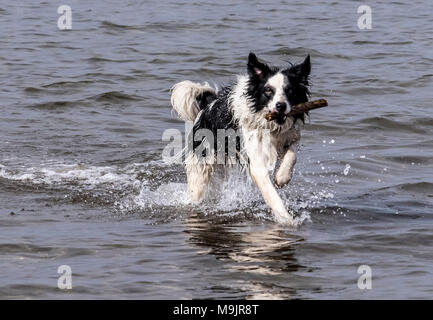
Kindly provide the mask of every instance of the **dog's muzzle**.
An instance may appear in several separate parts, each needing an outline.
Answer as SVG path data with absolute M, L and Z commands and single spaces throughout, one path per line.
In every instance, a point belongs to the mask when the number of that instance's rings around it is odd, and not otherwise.
M 272 110 L 272 117 L 275 122 L 280 125 L 283 125 L 285 122 L 287 118 L 287 104 L 284 102 L 277 102 L 275 106 L 275 109 Z
M 287 104 L 284 102 L 277 102 L 276 105 L 276 109 L 278 113 L 283 113 L 283 114 L 285 113 L 287 108 Z

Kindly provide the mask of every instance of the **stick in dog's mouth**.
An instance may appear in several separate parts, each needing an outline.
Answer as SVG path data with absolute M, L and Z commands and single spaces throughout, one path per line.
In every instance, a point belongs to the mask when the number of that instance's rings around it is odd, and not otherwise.
M 324 99 L 317 99 L 319 100 L 315 100 L 299 104 L 292 106 L 290 112 L 285 113 L 284 115 L 285 117 L 292 116 L 297 115 L 295 114 L 300 114 L 316 109 L 328 106 L 328 102 Z M 265 116 L 266 120 L 268 121 L 275 120 L 282 115 L 278 113 L 268 112 Z

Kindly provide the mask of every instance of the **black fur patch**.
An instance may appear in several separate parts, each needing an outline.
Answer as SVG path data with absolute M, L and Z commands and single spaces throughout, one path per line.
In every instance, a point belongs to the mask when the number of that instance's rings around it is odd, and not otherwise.
M 285 92 L 289 102 L 292 106 L 300 103 L 307 102 L 310 95 L 309 87 L 310 85 L 309 76 L 311 71 L 311 67 L 310 56 L 308 55 L 304 61 L 300 64 L 296 65 L 292 65 L 288 68 L 281 72 L 286 75 L 289 80 L 290 85 L 286 88 Z M 303 123 L 305 120 L 305 115 L 308 115 L 308 112 L 300 115 L 296 115 L 294 118 L 295 120 L 300 119 Z
M 206 91 L 204 92 L 196 98 L 197 101 L 199 105 L 199 109 L 202 110 L 206 108 L 209 104 L 217 98 L 216 94 L 214 92 Z
M 254 104 L 252 110 L 253 112 L 257 112 L 261 110 L 266 106 L 269 101 L 269 97 L 264 94 L 264 87 L 267 81 L 270 77 L 274 75 L 278 72 L 278 68 L 271 67 L 259 61 L 253 52 L 249 54 L 247 67 L 249 76 L 248 83 L 247 94 L 249 98 Z
M 218 154 L 217 137 L 218 129 L 231 129 L 236 130 L 239 128 L 233 120 L 233 117 L 228 104 L 228 96 L 231 91 L 231 87 L 225 87 L 218 96 L 205 107 L 195 122 L 192 131 L 193 137 L 195 137 L 198 130 L 203 129 L 208 129 L 213 133 L 214 141 L 214 148 L 216 155 Z M 240 152 L 240 138 L 236 136 L 236 151 Z M 192 142 L 194 151 L 202 142 L 202 140 Z M 228 153 L 228 137 L 225 141 L 224 151 L 226 156 Z M 206 153 L 201 155 L 205 157 Z

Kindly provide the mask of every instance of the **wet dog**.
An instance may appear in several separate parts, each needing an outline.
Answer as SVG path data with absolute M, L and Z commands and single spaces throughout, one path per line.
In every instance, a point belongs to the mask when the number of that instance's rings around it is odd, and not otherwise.
M 309 79 L 311 65 L 309 56 L 301 63 L 282 68 L 273 67 L 259 60 L 253 52 L 248 55 L 247 74 L 238 76 L 234 84 L 218 91 L 207 83 L 196 83 L 189 81 L 183 81 L 173 86 L 171 100 L 172 106 L 182 120 L 193 122 L 193 148 L 187 152 L 185 162 L 189 193 L 193 201 L 199 201 L 206 190 L 215 165 L 213 161 L 204 161 L 202 156 L 209 156 L 206 152 L 205 143 L 210 144 L 221 130 L 236 130 L 239 139 L 235 139 L 237 159 L 244 159 L 252 179 L 259 189 L 265 201 L 271 208 L 277 221 L 283 223 L 293 223 L 293 217 L 289 214 L 272 181 L 270 173 L 279 160 L 280 164 L 275 173 L 274 179 L 276 187 L 281 187 L 290 182 L 296 160 L 296 146 L 300 138 L 300 123 L 304 122 L 305 114 L 294 116 L 288 116 L 291 106 L 308 101 L 309 93 Z M 200 135 L 196 140 L 197 133 L 204 130 L 210 132 L 213 136 Z M 226 156 L 229 149 L 225 138 L 222 151 Z M 264 116 L 271 112 L 274 120 L 268 122 Z M 215 144 L 215 150 L 219 147 Z

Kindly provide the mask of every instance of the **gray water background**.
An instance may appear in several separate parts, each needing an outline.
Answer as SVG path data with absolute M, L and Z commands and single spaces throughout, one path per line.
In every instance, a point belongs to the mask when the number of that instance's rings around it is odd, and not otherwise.
M 373 30 L 359 30 L 357 25 L 359 1 L 72 1 L 1 1 L 0 11 L 0 298 L 100 299 L 213 298 L 316 299 L 433 298 L 432 260 L 433 256 L 433 120 L 431 111 L 433 70 L 432 1 L 378 1 L 370 4 L 373 11 Z M 251 50 L 267 62 L 284 66 L 288 61 L 299 62 L 309 53 L 312 60 L 312 98 L 327 98 L 330 107 L 312 112 L 305 126 L 293 182 L 280 191 L 288 208 L 304 222 L 298 229 L 273 224 L 269 210 L 250 181 L 236 175 L 213 186 L 214 193 L 199 205 L 189 204 L 182 165 L 163 163 L 160 154 L 167 143 L 160 138 L 166 129 L 184 130 L 184 124 L 171 113 L 168 89 L 176 82 L 187 79 L 227 84 L 246 69 L 246 57 Z M 72 31 L 57 29 L 58 5 L 67 3 L 72 9 Z M 57 288 L 57 268 L 61 265 L 71 266 L 73 290 L 63 291 Z M 372 290 L 360 290 L 357 285 L 360 265 L 370 265 L 373 275 Z

